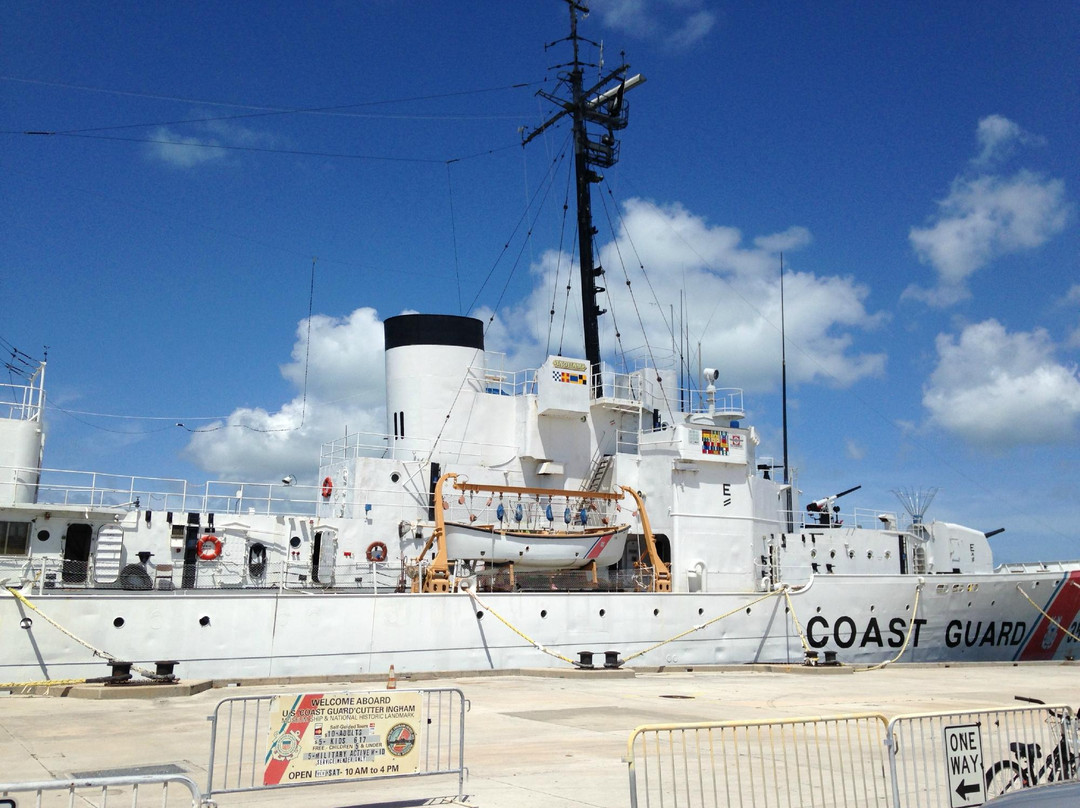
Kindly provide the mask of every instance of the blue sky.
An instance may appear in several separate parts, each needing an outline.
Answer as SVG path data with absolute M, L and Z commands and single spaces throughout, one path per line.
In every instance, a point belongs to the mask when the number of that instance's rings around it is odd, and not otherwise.
M 487 342 L 514 367 L 533 367 L 549 351 L 579 352 L 577 291 L 563 304 L 573 226 L 563 224 L 565 128 L 521 148 L 518 128 L 536 126 L 550 111 L 535 91 L 552 90 L 566 46 L 543 47 L 566 35 L 568 12 L 561 1 L 162 4 L 7 1 L 0 9 L 0 190 L 0 339 L 35 357 L 48 345 L 48 466 L 202 480 L 315 477 L 320 442 L 348 431 L 382 430 L 381 320 L 404 311 L 473 313 L 491 320 Z M 595 206 L 609 294 L 602 338 L 607 354 L 641 357 L 646 347 L 670 353 L 671 314 L 724 386 L 742 387 L 766 454 L 779 455 L 779 252 L 785 253 L 792 460 L 805 501 L 861 484 L 859 506 L 896 510 L 895 487 L 940 488 L 929 515 L 1005 532 L 992 540 L 999 561 L 1079 556 L 1080 301 L 1077 132 L 1080 127 L 1080 6 L 1063 2 L 739 3 L 708 0 L 605 0 L 580 26 L 613 67 L 621 52 L 648 81 L 628 95 L 630 123 Z

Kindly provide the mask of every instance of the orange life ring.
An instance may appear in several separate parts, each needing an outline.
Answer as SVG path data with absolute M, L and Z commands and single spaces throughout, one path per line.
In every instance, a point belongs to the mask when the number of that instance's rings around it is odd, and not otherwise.
M 199 539 L 196 547 L 198 558 L 205 561 L 211 561 L 216 559 L 220 556 L 222 549 L 222 542 L 218 537 L 212 534 L 206 534 Z
M 322 497 L 327 499 L 331 497 L 333 490 L 333 482 L 331 476 L 327 476 L 323 479 L 321 493 Z
M 380 541 L 375 541 L 368 546 L 366 552 L 366 557 L 369 563 L 379 563 L 384 562 L 387 558 L 388 552 L 386 544 Z

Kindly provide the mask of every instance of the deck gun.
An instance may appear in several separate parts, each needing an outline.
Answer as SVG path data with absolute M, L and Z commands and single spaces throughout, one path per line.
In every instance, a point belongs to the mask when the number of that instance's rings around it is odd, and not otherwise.
M 819 514 L 819 523 L 823 525 L 835 524 L 840 526 L 841 522 L 837 518 L 835 521 L 831 513 L 836 513 L 840 510 L 839 506 L 834 504 L 837 499 L 860 489 L 861 484 L 851 488 L 838 493 L 838 494 L 816 500 L 807 504 L 806 508 L 807 512 Z

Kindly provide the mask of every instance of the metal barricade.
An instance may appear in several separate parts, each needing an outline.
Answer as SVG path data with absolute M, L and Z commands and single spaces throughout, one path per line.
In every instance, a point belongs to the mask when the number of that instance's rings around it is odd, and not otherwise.
M 460 688 L 321 692 L 286 696 L 239 697 L 222 700 L 209 718 L 212 724 L 206 795 L 210 797 L 228 793 L 363 780 L 458 774 L 458 796 L 462 796 L 466 771 L 464 764 L 464 725 L 467 702 Z M 377 757 L 372 733 L 377 731 L 366 706 L 416 697 L 420 700 L 418 721 L 403 721 L 388 729 L 378 741 L 384 752 L 391 744 L 410 766 L 372 763 Z M 282 699 L 287 699 L 290 706 L 281 712 Z
M 48 806 L 59 805 L 65 791 L 68 796 L 65 805 L 83 808 L 105 808 L 109 805 L 125 805 L 134 808 L 153 805 L 162 808 L 199 808 L 210 803 L 204 800 L 196 783 L 184 775 L 143 775 L 124 777 L 108 777 L 16 783 L 0 783 L 0 806 L 43 805 L 48 797 Z M 30 797 L 34 802 L 21 802 L 21 797 Z
M 987 800 L 1005 793 L 1042 784 L 1080 781 L 1080 745 L 1076 717 L 1068 706 L 1040 705 L 977 711 L 938 713 L 898 716 L 889 723 L 886 742 L 889 746 L 895 808 L 914 806 L 921 808 L 964 808 L 983 804 Z
M 655 725 L 639 726 L 629 737 L 627 759 L 632 807 L 640 806 L 772 806 L 776 808 L 824 806 L 888 806 L 890 794 L 885 742 L 886 716 L 875 713 L 765 721 Z

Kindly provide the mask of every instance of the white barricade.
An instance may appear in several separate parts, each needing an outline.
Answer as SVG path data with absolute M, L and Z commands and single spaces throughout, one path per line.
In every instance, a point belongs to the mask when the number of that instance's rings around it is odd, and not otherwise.
M 1080 749 L 1075 716 L 1070 708 L 1057 704 L 989 710 L 898 716 L 889 723 L 888 733 L 895 808 L 970 808 L 1005 793 L 1048 783 L 1074 782 L 1080 780 L 1077 754 Z
M 0 784 L 0 808 L 44 805 L 58 805 L 66 792 L 67 800 L 61 804 L 83 808 L 105 808 L 109 805 L 138 807 L 153 806 L 160 808 L 199 808 L 213 804 L 204 800 L 196 783 L 184 775 L 144 775 L 125 777 L 107 777 Z
M 890 792 L 884 740 L 887 720 L 883 715 L 871 713 L 771 721 L 654 725 L 638 727 L 629 737 L 626 761 L 629 767 L 631 805 L 635 808 L 657 806 L 692 808 L 696 806 L 768 806 L 783 808 L 818 806 L 889 807 Z

